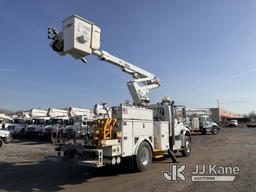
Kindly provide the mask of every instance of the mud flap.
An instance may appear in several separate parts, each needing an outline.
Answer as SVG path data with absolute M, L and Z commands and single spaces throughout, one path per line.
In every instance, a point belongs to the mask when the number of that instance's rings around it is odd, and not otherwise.
M 172 159 L 172 163 L 178 163 L 178 162 L 174 154 L 171 150 L 169 150 L 169 154 L 171 159 Z

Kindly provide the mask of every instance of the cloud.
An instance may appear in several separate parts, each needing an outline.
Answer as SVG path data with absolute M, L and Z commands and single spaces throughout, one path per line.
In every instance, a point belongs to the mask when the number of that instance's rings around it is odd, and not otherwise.
M 251 73 L 256 72 L 256 68 L 252 68 L 254 69 L 251 69 L 247 71 L 242 72 L 234 76 L 234 78 L 236 78 L 244 76 Z

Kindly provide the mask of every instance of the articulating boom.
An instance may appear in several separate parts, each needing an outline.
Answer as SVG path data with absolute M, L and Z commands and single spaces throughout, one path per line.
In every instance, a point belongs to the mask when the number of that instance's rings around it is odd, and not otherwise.
M 52 39 L 51 47 L 57 52 L 61 55 L 69 54 L 76 59 L 80 59 L 85 61 L 83 58 L 88 55 L 93 54 L 97 56 L 100 60 L 104 60 L 121 68 L 121 70 L 133 76 L 134 79 L 128 82 L 127 85 L 133 100 L 135 106 L 146 106 L 150 102 L 149 95 L 149 91 L 160 86 L 160 81 L 155 75 L 112 55 L 105 51 L 99 50 L 100 44 L 100 34 L 101 30 L 97 26 L 90 22 L 76 15 L 70 17 L 63 21 L 63 31 L 57 32 L 55 28 L 48 28 L 48 38 Z

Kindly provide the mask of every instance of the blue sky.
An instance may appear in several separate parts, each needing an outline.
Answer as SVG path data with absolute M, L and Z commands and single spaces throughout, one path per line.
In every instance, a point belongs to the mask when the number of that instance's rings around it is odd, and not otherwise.
M 26 0 L 22 1 L 2 0 L 0 4 L 0 19 L 1 23 L 0 38 L 0 80 L 1 84 L 0 103 L 0 108 L 15 110 L 20 109 L 76 106 L 81 107 L 91 107 L 96 103 L 106 102 L 112 105 L 117 105 L 128 99 L 131 100 L 126 84 L 131 77 L 122 72 L 116 67 L 98 60 L 93 56 L 87 57 L 88 63 L 84 64 L 68 56 L 64 57 L 59 56 L 51 50 L 47 36 L 47 26 L 54 26 L 60 29 L 62 20 L 73 14 L 77 14 L 93 22 L 102 29 L 101 42 L 101 49 L 105 50 L 159 76 L 162 84 L 160 88 L 152 91 L 151 96 L 152 102 L 160 101 L 163 96 L 168 95 L 178 104 L 184 104 L 190 107 L 216 107 L 218 98 L 222 107 L 238 113 L 246 113 L 256 109 L 256 91 L 255 87 L 256 77 L 256 0 L 195 0 L 129 1 L 112 0 L 104 1 L 87 1 L 83 0 L 65 1 Z

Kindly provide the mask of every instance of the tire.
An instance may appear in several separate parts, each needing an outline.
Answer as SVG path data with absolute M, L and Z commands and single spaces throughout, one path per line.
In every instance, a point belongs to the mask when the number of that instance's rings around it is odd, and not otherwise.
M 137 154 L 135 157 L 135 166 L 136 170 L 141 171 L 141 172 L 144 171 L 149 168 L 152 162 L 152 151 L 150 146 L 147 142 L 143 141 L 140 145 L 138 149 Z
M 213 127 L 212 130 L 212 134 L 214 135 L 218 134 L 218 127 Z
M 185 139 L 185 149 L 181 151 L 182 156 L 185 157 L 189 156 L 191 152 L 191 142 L 190 138 L 186 136 Z
M 4 145 L 5 144 L 2 138 L 0 138 L 0 147 L 1 149 Z

